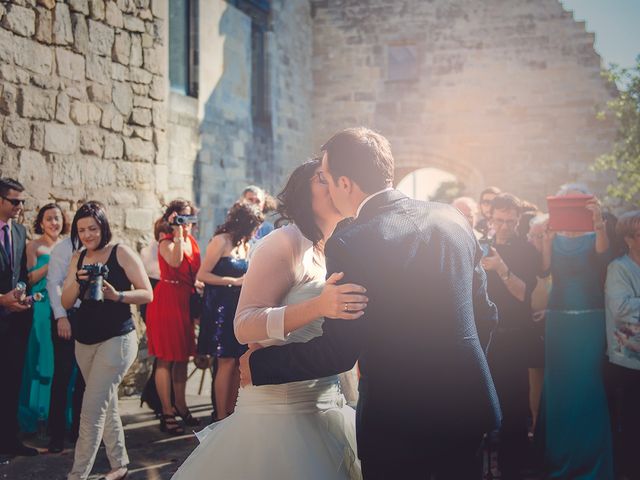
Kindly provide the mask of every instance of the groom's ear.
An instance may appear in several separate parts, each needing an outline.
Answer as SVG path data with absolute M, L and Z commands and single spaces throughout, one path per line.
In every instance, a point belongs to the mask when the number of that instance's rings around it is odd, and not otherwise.
M 338 187 L 344 190 L 345 190 L 345 192 L 350 194 L 352 191 L 354 186 L 354 182 L 348 177 L 344 176 L 340 176 L 338 179 Z

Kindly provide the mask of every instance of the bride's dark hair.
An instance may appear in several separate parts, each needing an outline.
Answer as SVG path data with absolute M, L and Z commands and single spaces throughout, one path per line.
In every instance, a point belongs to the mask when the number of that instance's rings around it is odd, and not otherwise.
M 315 245 L 323 238 L 322 232 L 315 222 L 315 216 L 312 208 L 311 187 L 311 182 L 316 170 L 321 164 L 320 158 L 315 157 L 296 168 L 290 176 L 283 190 L 279 193 L 277 197 L 279 201 L 278 212 L 283 220 L 287 220 L 297 225 L 303 235 Z

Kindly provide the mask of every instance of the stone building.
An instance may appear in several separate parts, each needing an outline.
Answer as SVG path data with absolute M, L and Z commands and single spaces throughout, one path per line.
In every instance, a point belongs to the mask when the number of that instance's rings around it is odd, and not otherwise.
M 72 212 L 83 199 L 98 199 L 106 203 L 118 237 L 138 247 L 150 240 L 153 220 L 160 214 L 162 205 L 178 195 L 194 199 L 202 209 L 199 234 L 202 247 L 246 183 L 257 183 L 275 194 L 292 168 L 314 153 L 335 130 L 359 124 L 371 126 L 390 138 L 398 164 L 395 180 L 420 167 L 437 167 L 456 174 L 474 196 L 486 184 L 494 184 L 542 204 L 544 197 L 566 181 L 585 180 L 600 188 L 600 182 L 587 168 L 599 154 L 610 149 L 613 127 L 594 118 L 612 93 L 600 76 L 601 61 L 593 48 L 594 36 L 555 0 L 197 0 L 0 0 L 0 173 L 23 181 L 30 196 L 25 217 L 30 220 L 39 206 L 54 199 Z

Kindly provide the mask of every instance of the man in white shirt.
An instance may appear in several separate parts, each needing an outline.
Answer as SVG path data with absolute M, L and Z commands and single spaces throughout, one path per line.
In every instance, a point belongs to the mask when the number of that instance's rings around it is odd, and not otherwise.
M 67 390 L 74 371 L 77 371 L 72 404 L 73 419 L 71 429 L 71 438 L 77 438 L 81 405 L 85 386 L 84 381 L 75 361 L 73 333 L 70 318 L 73 314 L 73 310 L 67 311 L 61 304 L 62 287 L 74 252 L 74 247 L 70 238 L 66 238 L 53 249 L 50 256 L 47 278 L 47 289 L 53 314 L 52 336 L 54 347 L 54 374 L 52 384 L 49 423 L 51 434 L 49 453 L 60 453 L 64 447 L 64 436 L 66 424 Z

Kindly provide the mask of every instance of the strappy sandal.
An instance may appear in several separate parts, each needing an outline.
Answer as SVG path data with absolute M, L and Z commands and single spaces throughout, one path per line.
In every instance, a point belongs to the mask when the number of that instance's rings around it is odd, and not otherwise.
M 182 435 L 185 433 L 184 429 L 177 421 L 175 415 L 162 414 L 160 420 L 160 430 L 163 432 L 173 436 Z
M 188 409 L 186 413 L 184 413 L 184 414 L 179 411 L 177 407 L 174 407 L 174 409 L 175 415 L 180 417 L 185 425 L 188 426 L 196 426 L 200 425 L 200 420 L 193 417 L 190 411 Z

